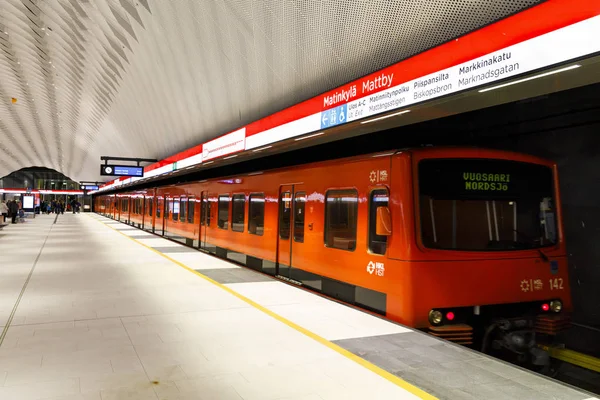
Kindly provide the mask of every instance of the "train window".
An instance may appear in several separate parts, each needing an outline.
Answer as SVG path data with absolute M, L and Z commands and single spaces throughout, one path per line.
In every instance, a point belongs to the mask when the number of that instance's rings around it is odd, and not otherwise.
M 358 204 L 358 194 L 356 190 L 329 190 L 326 194 L 325 231 L 325 246 L 345 250 L 354 251 L 356 247 L 357 224 Z
M 184 198 L 181 199 L 180 209 L 179 220 L 182 222 L 186 222 L 186 220 L 187 214 L 186 216 L 187 208 L 187 202 L 188 200 Z
M 194 222 L 195 207 L 195 203 L 196 203 L 194 198 L 189 198 L 188 201 L 187 221 L 187 222 L 192 223 Z
M 148 215 L 151 216 L 152 216 L 153 208 L 153 198 L 148 198 L 147 201 L 147 205 Z
M 217 223 L 219 228 L 224 229 L 228 229 L 229 213 L 229 204 L 230 200 L 229 195 L 220 195 L 218 199 L 218 219 Z
M 245 194 L 236 194 L 232 196 L 232 206 L 232 230 L 238 232 L 244 232 L 245 207 Z
M 291 192 L 287 191 L 281 193 L 280 199 L 279 214 L 279 232 L 280 238 L 285 239 L 289 239 L 290 234 L 291 212 L 292 204 L 291 200 L 292 200 Z
M 249 197 L 249 208 L 248 229 L 248 233 L 262 236 L 264 232 L 265 200 L 264 194 L 251 194 Z
M 294 205 L 294 242 L 304 242 L 305 209 L 306 197 L 306 192 L 299 192 L 295 194 Z
M 389 203 L 389 194 L 387 189 L 378 189 L 371 192 L 369 207 L 369 219 L 368 242 L 368 248 L 371 253 L 385 255 L 387 246 L 387 236 L 376 235 L 377 211 L 378 207 L 387 207 Z
M 210 204 L 208 200 L 208 198 L 203 196 L 203 198 L 201 202 L 201 225 L 204 226 L 204 225 L 209 226 L 210 224 Z
M 157 200 L 156 215 L 156 217 L 160 218 L 161 216 L 161 204 L 159 200 Z
M 121 212 L 127 212 L 128 210 L 128 199 L 122 199 L 121 202 Z
M 179 199 L 175 200 L 172 200 L 172 217 L 173 221 L 175 221 L 179 219 L 180 207 L 180 203 Z

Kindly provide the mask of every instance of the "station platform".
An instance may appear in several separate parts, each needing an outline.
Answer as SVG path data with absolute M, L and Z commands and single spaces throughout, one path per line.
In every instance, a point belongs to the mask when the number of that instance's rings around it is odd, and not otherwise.
M 113 399 L 325 400 L 342 399 L 550 399 L 573 400 L 596 399 L 591 394 L 394 323 L 116 221 L 93 214 L 40 215 L 21 224 L 9 225 L 0 234 L 0 399 L 104 400 Z

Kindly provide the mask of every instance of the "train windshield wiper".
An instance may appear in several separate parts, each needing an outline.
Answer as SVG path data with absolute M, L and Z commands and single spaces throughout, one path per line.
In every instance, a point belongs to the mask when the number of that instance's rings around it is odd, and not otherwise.
M 535 245 L 535 239 L 530 236 L 519 231 L 515 229 L 513 229 L 513 231 L 530 241 L 532 249 Z M 549 262 L 550 261 L 548 257 L 539 247 L 535 247 L 543 261 L 545 262 Z

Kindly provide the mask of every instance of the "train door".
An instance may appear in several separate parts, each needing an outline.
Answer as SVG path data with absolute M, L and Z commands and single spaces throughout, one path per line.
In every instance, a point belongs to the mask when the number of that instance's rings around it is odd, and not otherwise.
M 200 213 L 200 217 L 199 240 L 199 248 L 205 250 L 206 250 L 207 240 L 206 242 L 207 234 L 207 229 L 210 224 L 210 204 L 208 198 L 208 191 L 201 191 Z
M 281 185 L 279 193 L 278 232 L 277 266 L 276 275 L 292 278 L 291 273 L 291 269 L 294 265 L 293 256 L 294 250 L 303 245 L 304 239 L 305 208 L 306 198 L 306 193 L 301 185 L 296 184 L 292 185 Z

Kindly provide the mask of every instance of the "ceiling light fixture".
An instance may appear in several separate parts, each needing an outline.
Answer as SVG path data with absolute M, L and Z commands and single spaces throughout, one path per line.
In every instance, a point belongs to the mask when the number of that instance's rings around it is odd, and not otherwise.
M 385 119 L 396 116 L 408 113 L 412 110 L 405 110 L 403 111 L 402 111 L 388 115 L 376 118 L 360 122 L 362 123 L 360 124 L 364 124 L 373 122 Z
M 536 79 L 544 77 L 574 69 L 578 68 L 582 65 L 572 65 L 567 67 L 552 71 L 551 71 L 533 76 L 515 81 L 479 90 L 479 93 L 481 93 L 501 88 L 517 84 Z
M 274 147 L 273 146 L 269 146 L 271 145 L 267 146 L 257 149 L 253 150 L 253 152 L 257 152 L 270 148 Z
M 208 162 L 201 164 L 203 165 L 208 165 L 214 163 L 214 161 L 210 161 Z
M 324 133 L 325 132 L 320 132 L 315 134 L 314 134 L 298 138 L 295 139 L 295 141 L 299 141 L 307 139 L 314 137 L 323 135 Z
M 226 159 L 229 159 L 237 157 L 239 155 L 231 155 L 233 156 L 224 157 L 224 161 Z

